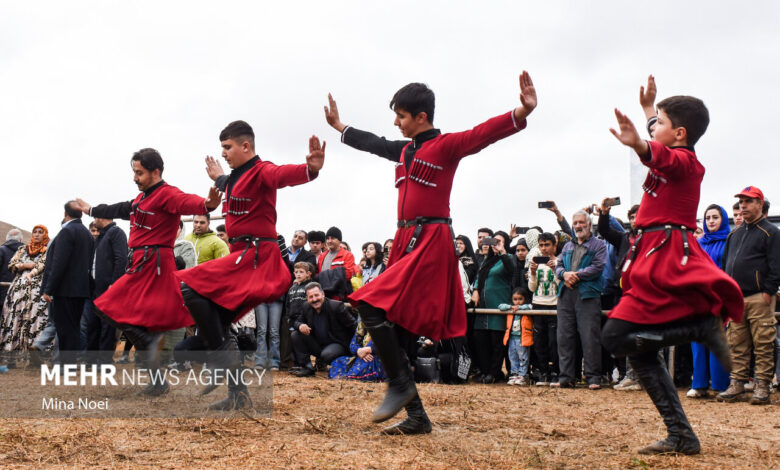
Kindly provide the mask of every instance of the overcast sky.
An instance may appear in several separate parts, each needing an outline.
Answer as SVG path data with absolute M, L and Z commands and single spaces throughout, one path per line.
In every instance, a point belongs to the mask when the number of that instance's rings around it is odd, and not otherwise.
M 551 213 L 536 208 L 538 200 L 555 199 L 568 218 L 576 209 L 607 196 L 621 196 L 624 202 L 616 214 L 624 217 L 630 198 L 630 154 L 607 130 L 615 123 L 613 107 L 621 108 L 642 128 L 644 121 L 637 92 L 650 72 L 656 76 L 660 97 L 686 93 L 702 98 L 712 114 L 709 128 L 696 149 L 706 169 L 699 212 L 710 203 L 733 204 L 735 192 L 750 184 L 762 187 L 768 199 L 780 201 L 775 186 L 779 166 L 775 144 L 779 98 L 780 3 L 771 0 L 745 3 L 659 1 L 648 3 L 613 1 L 529 2 L 419 1 L 382 2 L 94 1 L 0 2 L 0 150 L 5 197 L 0 219 L 27 229 L 40 222 L 57 232 L 65 200 L 79 196 L 94 204 L 132 199 L 137 193 L 128 161 L 134 151 L 144 147 L 158 148 L 165 161 L 164 179 L 183 190 L 205 195 L 210 184 L 203 161 L 205 155 L 219 155 L 218 133 L 230 121 L 243 118 L 255 128 L 258 155 L 277 164 L 303 163 L 309 135 L 316 134 L 328 142 L 325 165 L 317 181 L 278 192 L 278 230 L 289 240 L 294 228 L 321 229 L 337 224 L 353 247 L 365 241 L 390 239 L 395 232 L 396 204 L 393 163 L 346 147 L 324 120 L 322 108 L 330 91 L 338 102 L 343 122 L 392 138 L 400 138 L 387 103 L 397 89 L 413 80 L 427 83 L 437 94 L 435 125 L 444 132 L 464 130 L 518 105 L 517 75 L 525 68 L 532 74 L 540 104 L 530 117 L 527 129 L 461 161 L 450 202 L 456 232 L 474 236 L 479 226 L 507 229 L 510 223 L 557 228 Z

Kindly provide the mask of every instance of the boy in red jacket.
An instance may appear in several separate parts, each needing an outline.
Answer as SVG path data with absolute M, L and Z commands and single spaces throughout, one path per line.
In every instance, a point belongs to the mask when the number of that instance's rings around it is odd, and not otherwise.
M 408 333 L 437 340 L 463 336 L 466 330 L 466 318 L 449 209 L 450 194 L 455 173 L 461 158 L 475 153 L 495 142 L 518 132 L 526 126 L 526 118 L 536 106 L 536 92 L 527 71 L 520 75 L 520 106 L 464 132 L 444 134 L 433 127 L 435 100 L 433 92 L 424 84 L 412 83 L 400 89 L 391 100 L 390 106 L 395 113 L 395 124 L 408 140 L 390 141 L 343 124 L 333 98 L 329 95 L 329 107 L 325 107 L 326 121 L 341 133 L 343 142 L 357 149 L 373 153 L 395 163 L 395 185 L 398 189 L 398 227 L 387 269 L 374 280 L 351 295 L 349 299 L 357 305 L 362 319 L 373 339 L 375 348 L 389 378 L 388 389 L 383 402 L 373 415 L 373 422 L 384 422 L 406 407 L 408 419 L 382 431 L 387 434 L 417 434 L 431 432 L 431 425 L 420 400 L 409 367 L 409 362 L 405 349 L 412 351 L 413 342 Z
M 664 347 L 695 341 L 707 345 L 727 370 L 731 369 L 731 358 L 722 327 L 725 316 L 739 321 L 743 308 L 741 292 L 735 282 L 714 264 L 694 238 L 701 183 L 705 171 L 692 147 L 704 133 L 709 122 L 709 113 L 701 100 L 690 96 L 673 96 L 657 103 L 657 116 L 653 115 L 655 84 L 651 75 L 647 92 L 640 90 L 640 101 L 648 115 L 653 141 L 642 140 L 632 122 L 616 109 L 620 131 L 609 129 L 623 144 L 634 149 L 643 164 L 649 168 L 643 188 L 645 192 L 636 217 L 637 235 L 623 268 L 622 280 L 623 295 L 618 305 L 611 312 L 602 332 L 602 344 L 617 357 L 627 356 L 640 381 L 660 413 L 669 433 L 666 438 L 639 450 L 639 454 L 679 453 L 697 455 L 700 451 L 700 444 L 684 413 L 672 378 L 659 358 L 658 351 Z

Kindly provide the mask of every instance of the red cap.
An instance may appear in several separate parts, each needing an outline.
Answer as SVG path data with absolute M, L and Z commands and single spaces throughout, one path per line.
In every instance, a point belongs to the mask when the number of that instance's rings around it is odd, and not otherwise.
M 764 197 L 763 192 L 758 188 L 754 186 L 749 186 L 745 188 L 740 192 L 733 197 L 740 197 L 757 198 L 763 201 Z

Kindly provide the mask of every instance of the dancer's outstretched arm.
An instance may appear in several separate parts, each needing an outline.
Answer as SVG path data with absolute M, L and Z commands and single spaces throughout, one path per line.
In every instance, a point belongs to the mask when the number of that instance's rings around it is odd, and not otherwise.
M 612 128 L 610 128 L 610 132 L 622 143 L 627 146 L 632 148 L 644 161 L 650 158 L 649 148 L 649 144 L 643 139 L 639 135 L 632 121 L 624 114 L 617 109 L 615 109 L 615 115 L 617 119 L 619 127 L 619 132 Z
M 529 73 L 527 71 L 523 71 L 519 77 L 520 96 L 521 106 L 514 110 L 514 116 L 516 121 L 520 121 L 526 119 L 537 106 L 537 98 L 536 91 Z
M 330 92 L 328 96 L 329 105 L 324 107 L 326 121 L 329 125 L 342 134 L 342 142 L 356 149 L 369 152 L 395 162 L 399 162 L 402 150 L 409 140 L 395 141 L 388 140 L 383 137 L 379 137 L 369 132 L 360 130 L 342 123 L 337 105 Z

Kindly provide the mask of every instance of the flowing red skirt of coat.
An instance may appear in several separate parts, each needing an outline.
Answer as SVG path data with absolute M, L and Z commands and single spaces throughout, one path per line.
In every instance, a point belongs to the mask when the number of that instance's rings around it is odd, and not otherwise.
M 437 340 L 463 336 L 466 332 L 466 313 L 462 287 L 450 227 L 445 224 L 429 224 L 424 226 L 413 250 L 407 254 L 406 248 L 414 232 L 414 227 L 398 229 L 395 236 L 388 266 L 378 277 L 349 296 L 349 300 L 355 305 L 361 301 L 386 311 L 388 320 L 415 334 Z
M 98 309 L 117 323 L 145 327 L 150 331 L 168 331 L 193 325 L 193 320 L 184 304 L 178 281 L 174 275 L 176 269 L 172 248 L 159 248 L 160 271 L 159 276 L 157 270 L 157 255 L 152 251 L 147 252 L 147 260 L 139 272 L 128 273 L 122 276 L 103 294 L 93 302 Z M 133 267 L 138 266 L 143 258 L 145 250 L 139 249 L 133 252 Z
M 636 257 L 622 274 L 621 279 L 623 294 L 617 306 L 609 313 L 609 317 L 641 324 L 658 324 L 672 322 L 693 315 L 710 314 L 739 321 L 743 315 L 744 303 L 741 291 L 735 281 L 716 265 L 691 234 L 687 234 L 689 246 L 689 257 L 686 264 L 682 265 L 684 254 L 682 235 L 679 230 L 674 230 L 664 245 L 648 257 L 647 253 L 662 242 L 666 232 L 662 231 L 645 233 L 639 243 Z
M 244 242 L 238 242 L 231 245 L 231 253 L 225 257 L 209 261 L 195 267 L 177 272 L 176 277 L 201 295 L 221 306 L 236 313 L 234 321 L 259 304 L 277 301 L 287 290 L 292 282 L 289 270 L 282 259 L 278 243 L 270 242 L 259 242 L 257 264 L 255 269 L 255 249 L 252 245 L 242 257 L 240 263 L 236 264 L 244 248 Z

